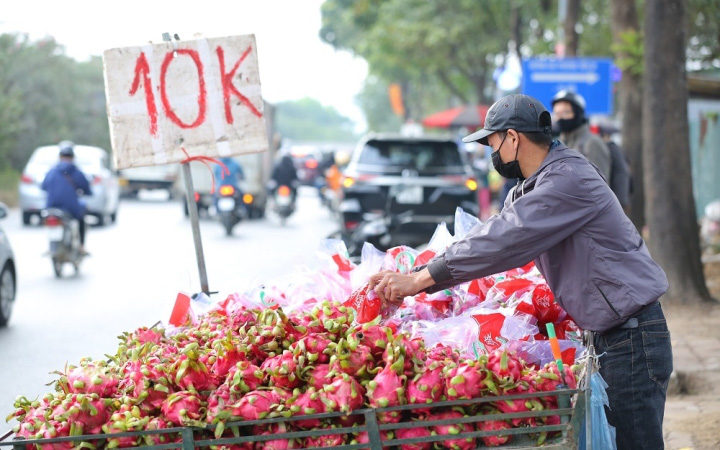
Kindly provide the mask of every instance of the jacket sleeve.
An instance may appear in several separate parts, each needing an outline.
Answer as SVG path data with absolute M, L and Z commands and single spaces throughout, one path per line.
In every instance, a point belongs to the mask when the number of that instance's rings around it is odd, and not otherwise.
M 452 244 L 446 251 L 429 262 L 428 269 L 436 284 L 426 291 L 433 292 L 461 283 L 525 265 L 575 232 L 602 211 L 603 206 L 598 205 L 598 198 L 605 198 L 594 190 L 607 189 L 598 178 L 580 180 L 577 174 L 562 173 L 563 169 L 553 169 L 538 180 L 535 189 L 506 205 L 500 213 L 492 217 L 481 227 L 477 227 L 464 238 Z M 572 167 L 563 170 L 573 172 Z

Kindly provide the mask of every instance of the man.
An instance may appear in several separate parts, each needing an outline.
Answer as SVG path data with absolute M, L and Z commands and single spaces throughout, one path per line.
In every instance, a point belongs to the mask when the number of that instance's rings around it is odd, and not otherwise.
M 595 331 L 595 345 L 600 364 L 600 372 L 608 384 L 609 403 L 608 420 L 617 430 L 618 449 L 663 449 L 662 424 L 667 384 L 672 370 L 672 358 L 669 332 L 658 299 L 669 287 L 664 272 L 652 259 L 642 239 L 595 166 L 578 152 L 551 138 L 551 115 L 536 99 L 523 95 L 510 95 L 499 100 L 488 111 L 484 128 L 464 139 L 491 146 L 493 166 L 503 176 L 522 180 L 508 196 L 501 212 L 470 231 L 466 237 L 454 243 L 418 271 L 407 275 L 386 271 L 371 275 L 369 285 L 384 303 L 399 304 L 405 296 L 424 291 L 430 293 L 455 285 L 524 265 L 533 260 L 554 293 L 556 301 L 570 314 L 582 329 Z
M 239 188 L 239 182 L 244 179 L 244 172 L 240 164 L 232 157 L 222 157 L 218 160 L 224 165 L 216 164 L 214 169 L 215 187 L 215 192 L 217 192 L 222 185 L 231 185 L 236 188 Z
M 84 221 L 85 205 L 78 196 L 92 194 L 87 178 L 83 173 L 74 163 L 74 143 L 70 141 L 63 141 L 58 144 L 60 161 L 47 173 L 41 186 L 47 193 L 46 208 L 59 208 L 71 215 L 79 222 L 80 254 L 87 254 L 84 247 L 86 226 Z
M 555 95 L 552 100 L 553 113 L 561 141 L 569 147 L 578 151 L 599 168 L 608 183 L 611 178 L 611 158 L 610 151 L 603 141 L 597 136 L 591 133 L 585 113 L 586 105 L 584 98 L 579 94 L 566 90 L 562 90 Z
M 611 157 L 611 176 L 608 183 L 615 194 L 624 210 L 627 212 L 630 206 L 631 184 L 631 175 L 628 161 L 624 152 L 612 139 L 612 135 L 620 131 L 615 125 L 608 121 L 603 120 L 598 125 L 598 132 L 610 151 Z

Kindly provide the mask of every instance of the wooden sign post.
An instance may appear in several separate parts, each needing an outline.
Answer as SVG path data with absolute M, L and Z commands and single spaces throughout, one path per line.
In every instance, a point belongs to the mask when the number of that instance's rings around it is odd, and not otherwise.
M 107 108 L 116 169 L 172 163 L 182 163 L 189 211 L 192 225 L 202 292 L 209 294 L 196 205 L 189 165 L 189 161 L 215 162 L 214 158 L 266 151 L 268 143 L 264 118 L 255 40 L 253 34 L 228 37 L 175 41 L 106 50 L 103 56 Z

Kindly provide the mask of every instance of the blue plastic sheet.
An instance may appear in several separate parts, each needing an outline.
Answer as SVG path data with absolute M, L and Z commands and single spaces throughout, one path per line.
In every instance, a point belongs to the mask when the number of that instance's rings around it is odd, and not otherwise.
M 609 402 L 606 391 L 608 385 L 599 373 L 596 372 L 591 375 L 590 381 L 591 393 L 590 405 L 591 411 L 591 444 L 593 450 L 617 450 L 615 428 L 608 423 L 604 406 L 609 406 Z M 586 438 L 585 434 L 586 426 L 584 419 L 579 434 L 579 441 L 578 450 L 586 450 Z

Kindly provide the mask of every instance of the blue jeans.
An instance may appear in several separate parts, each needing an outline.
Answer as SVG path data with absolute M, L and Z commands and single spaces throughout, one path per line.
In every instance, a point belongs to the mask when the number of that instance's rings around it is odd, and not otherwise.
M 609 399 L 610 409 L 606 408 L 608 422 L 616 428 L 616 438 L 618 450 L 664 449 L 662 427 L 668 383 L 673 367 L 670 333 L 660 304 L 656 303 L 642 312 L 637 316 L 638 324 L 636 328 L 614 328 L 601 334 L 597 332 L 594 343 L 599 357 L 600 373 L 608 385 L 607 392 Z

